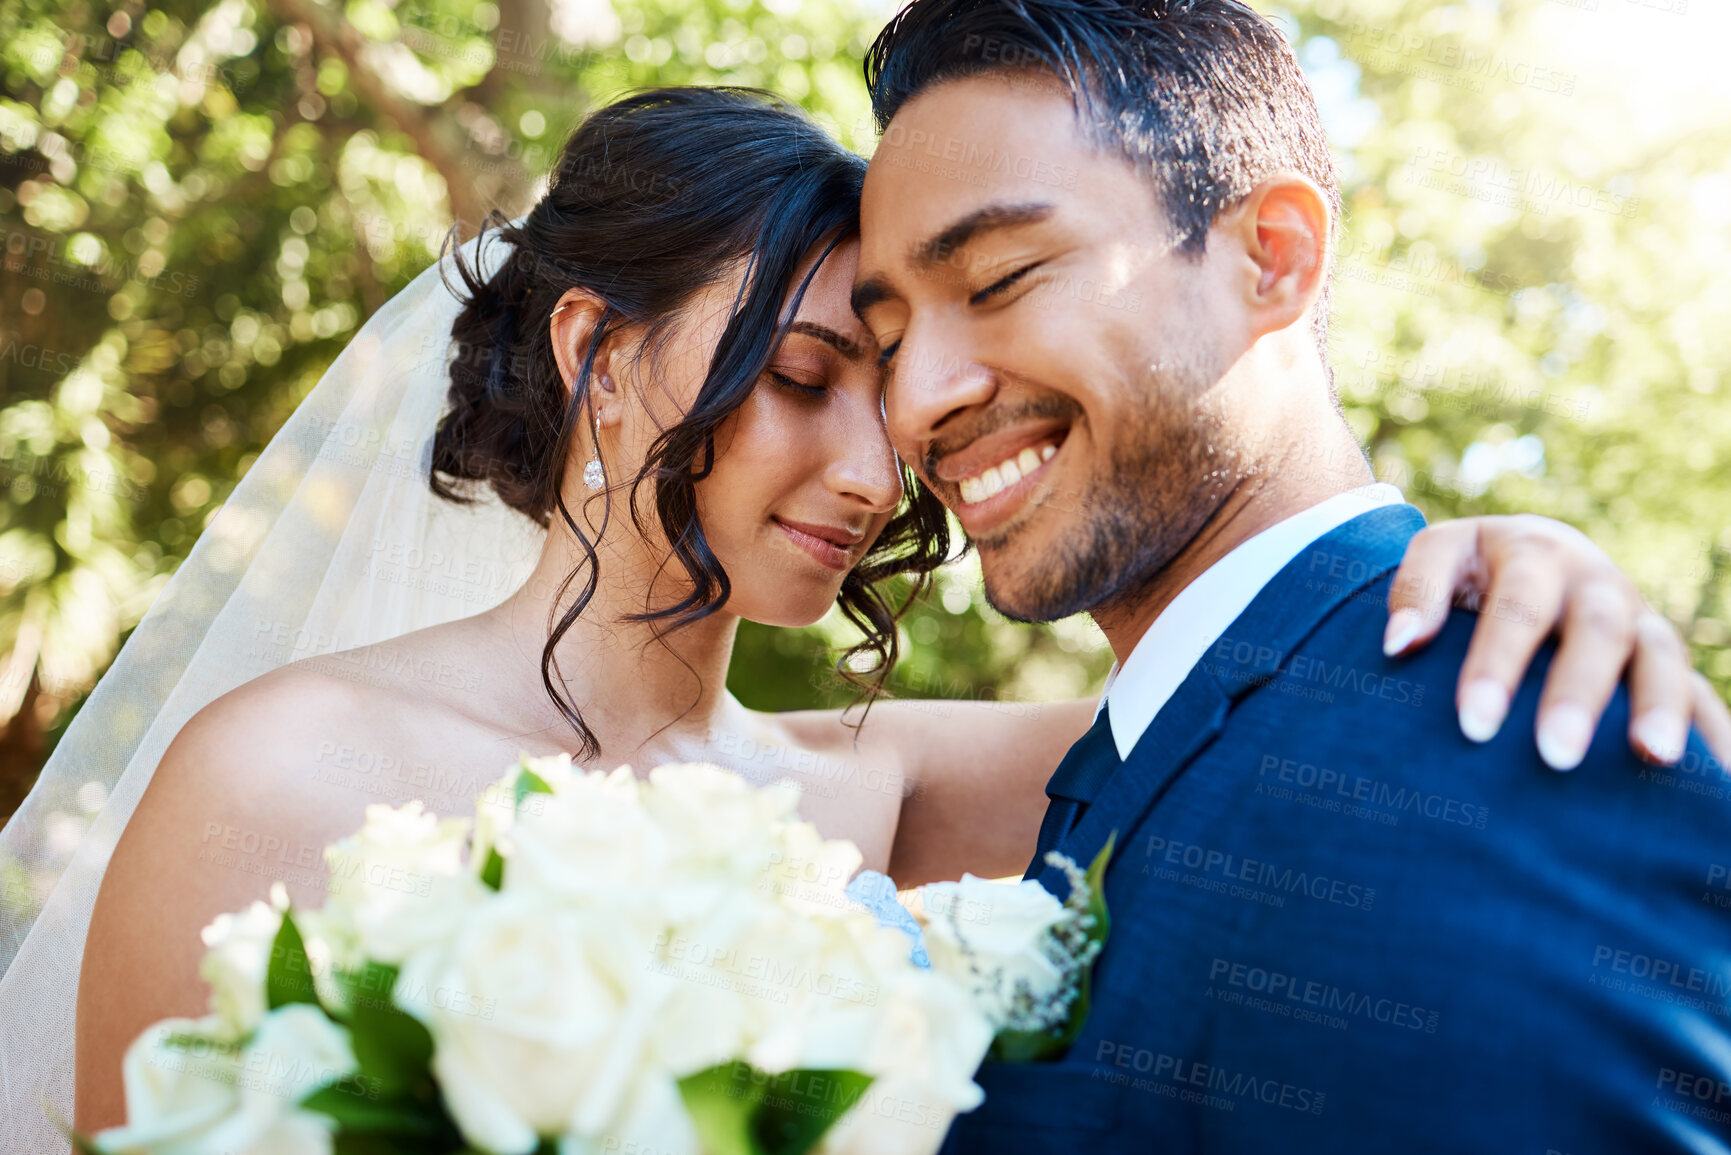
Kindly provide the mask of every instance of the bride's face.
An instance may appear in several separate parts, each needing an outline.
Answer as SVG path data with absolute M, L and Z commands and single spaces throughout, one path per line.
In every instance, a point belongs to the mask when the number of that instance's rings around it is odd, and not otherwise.
M 902 499 L 902 474 L 887 435 L 877 346 L 850 308 L 849 299 L 860 248 L 850 241 L 830 252 L 806 289 L 791 330 L 746 401 L 717 430 L 714 472 L 696 486 L 698 517 L 707 541 L 733 585 L 725 610 L 750 620 L 777 626 L 805 626 L 821 618 L 835 600 L 845 575 L 871 547 Z M 739 284 L 729 277 L 694 301 L 678 334 L 655 360 L 662 401 L 677 412 L 657 415 L 656 425 L 691 408 L 726 324 Z M 814 252 L 793 279 L 796 286 L 818 257 Z

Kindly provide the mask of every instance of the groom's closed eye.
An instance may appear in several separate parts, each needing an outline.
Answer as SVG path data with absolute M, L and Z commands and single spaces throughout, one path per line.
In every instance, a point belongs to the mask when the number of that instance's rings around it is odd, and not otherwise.
M 982 304 L 993 298 L 1001 295 L 1036 269 L 1046 263 L 1045 261 L 1036 261 L 1020 268 L 986 287 L 970 295 L 969 300 L 970 305 Z

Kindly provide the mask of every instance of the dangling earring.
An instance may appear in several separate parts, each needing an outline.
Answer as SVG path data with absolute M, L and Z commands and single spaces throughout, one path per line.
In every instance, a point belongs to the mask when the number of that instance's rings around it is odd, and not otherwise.
M 595 434 L 596 456 L 590 459 L 586 464 L 583 475 L 585 484 L 590 491 L 597 491 L 604 487 L 605 481 L 604 471 L 599 455 L 599 445 L 601 430 L 600 418 L 597 413 L 595 425 Z

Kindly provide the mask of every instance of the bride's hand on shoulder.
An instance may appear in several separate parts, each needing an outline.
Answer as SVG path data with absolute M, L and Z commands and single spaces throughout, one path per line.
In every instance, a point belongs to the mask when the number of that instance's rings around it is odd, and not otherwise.
M 1453 603 L 1477 607 L 1480 614 L 1456 688 L 1462 732 L 1477 741 L 1486 741 L 1499 730 L 1514 692 L 1540 645 L 1555 631 L 1561 639 L 1543 685 L 1535 738 L 1544 761 L 1562 771 L 1578 765 L 1606 706 L 1627 670 L 1630 700 L 1629 742 L 1645 759 L 1668 764 L 1680 758 L 1691 722 L 1722 761 L 1731 756 L 1731 714 L 1706 679 L 1692 669 L 1688 650 L 1668 620 L 1647 605 L 1629 577 L 1584 533 L 1536 514 L 1466 518 L 1430 525 L 1413 538 L 1391 589 L 1385 652 L 1392 656 L 1415 651 L 1437 636 Z

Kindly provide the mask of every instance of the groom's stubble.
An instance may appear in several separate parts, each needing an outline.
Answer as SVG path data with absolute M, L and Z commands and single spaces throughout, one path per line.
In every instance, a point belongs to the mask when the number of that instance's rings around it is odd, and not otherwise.
M 1025 623 L 1054 621 L 1080 612 L 1101 613 L 1134 602 L 1174 559 L 1180 556 L 1255 468 L 1244 437 L 1230 419 L 1217 387 L 1224 373 L 1205 349 L 1194 347 L 1149 365 L 1141 380 L 1130 385 L 1145 401 L 1109 438 L 1094 430 L 1097 441 L 1109 447 L 1082 491 L 1054 494 L 1026 516 L 993 533 L 972 539 L 981 555 L 987 601 L 1006 618 Z M 1081 413 L 1067 397 L 1035 400 L 1004 415 L 1004 422 L 1047 414 L 1042 409 Z

